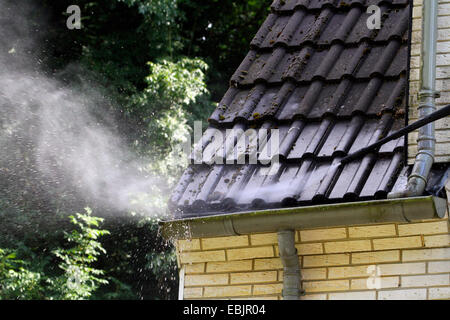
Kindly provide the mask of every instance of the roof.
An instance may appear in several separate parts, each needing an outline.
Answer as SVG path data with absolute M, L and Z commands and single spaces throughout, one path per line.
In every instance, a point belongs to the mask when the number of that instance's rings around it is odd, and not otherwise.
M 387 143 L 378 150 L 343 166 L 336 166 L 341 158 L 374 142 L 405 125 L 407 108 L 407 85 L 408 81 L 411 14 L 411 1 L 405 0 L 378 1 L 374 0 L 275 0 L 271 7 L 271 12 L 251 42 L 249 52 L 231 79 L 229 89 L 208 121 L 209 125 L 197 147 L 202 153 L 201 163 L 191 164 L 174 190 L 168 205 L 180 217 L 201 216 L 247 210 L 299 206 L 314 204 L 382 199 L 391 191 L 404 165 L 404 137 Z M 258 139 L 258 150 L 251 149 L 248 134 L 225 131 L 232 128 L 245 130 L 250 128 L 256 130 L 258 137 L 266 133 L 265 129 L 278 129 L 279 136 L 271 135 L 264 146 Z M 370 14 L 366 13 L 367 7 L 374 4 L 380 6 L 382 17 L 381 29 L 369 29 L 366 24 Z M 229 138 L 221 144 L 213 143 L 217 130 Z M 240 159 L 256 158 L 256 163 L 237 164 Z M 269 147 L 276 137 L 279 148 Z M 279 162 L 266 163 L 278 156 Z

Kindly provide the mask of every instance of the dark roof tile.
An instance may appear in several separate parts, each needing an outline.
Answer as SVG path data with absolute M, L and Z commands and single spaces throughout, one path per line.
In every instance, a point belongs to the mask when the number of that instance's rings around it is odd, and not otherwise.
M 337 165 L 341 158 L 366 146 L 403 126 L 405 122 L 409 30 L 411 6 L 409 0 L 275 0 L 269 15 L 250 44 L 250 51 L 232 77 L 229 89 L 209 119 L 211 124 L 191 156 L 192 161 L 197 160 L 183 175 L 170 200 L 171 209 L 178 211 L 181 217 L 242 210 L 304 205 L 320 203 L 384 198 L 394 185 L 403 163 L 404 138 L 395 139 L 361 158 L 342 166 Z M 382 13 L 381 30 L 370 30 L 366 24 L 368 16 L 365 9 L 372 4 L 379 5 Z

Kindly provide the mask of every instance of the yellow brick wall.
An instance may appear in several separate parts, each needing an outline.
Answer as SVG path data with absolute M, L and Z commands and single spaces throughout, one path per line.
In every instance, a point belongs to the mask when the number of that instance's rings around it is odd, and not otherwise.
M 435 101 L 438 108 L 450 103 L 450 0 L 439 0 L 438 15 L 438 33 L 437 56 L 437 80 L 436 82 L 437 90 L 441 92 L 441 97 Z M 417 94 L 419 90 L 421 39 L 421 30 L 422 22 L 421 17 L 423 0 L 414 0 L 413 15 L 412 38 L 410 81 L 410 103 L 409 118 L 411 123 L 418 119 L 418 103 Z M 436 121 L 436 136 L 437 140 L 436 149 L 436 162 L 446 162 L 450 161 L 450 117 Z M 408 135 L 408 161 L 411 165 L 417 152 L 417 132 Z
M 450 299 L 450 236 L 448 218 L 412 224 L 389 224 L 306 230 L 296 231 L 296 241 L 302 273 L 302 285 L 306 292 L 302 299 Z M 178 262 L 184 276 L 181 285 L 183 299 L 281 299 L 283 272 L 278 250 L 276 233 L 231 237 L 184 240 L 177 241 Z M 437 99 L 437 108 L 450 103 L 450 0 L 439 0 L 437 72 L 437 88 L 441 93 L 441 98 Z M 410 80 L 410 122 L 417 120 L 417 94 L 419 89 L 421 25 L 421 0 L 414 0 Z M 436 121 L 436 162 L 450 162 L 450 118 Z M 408 136 L 408 145 L 409 164 L 413 163 L 417 148 L 417 132 Z
M 450 299 L 450 236 L 448 218 L 410 224 L 386 224 L 362 226 L 354 226 L 307 230 L 296 231 L 296 241 L 302 273 L 302 285 L 306 293 L 301 299 Z M 283 272 L 277 244 L 277 237 L 275 233 L 186 240 L 177 241 L 178 261 L 184 277 L 181 285 L 184 299 L 281 299 Z

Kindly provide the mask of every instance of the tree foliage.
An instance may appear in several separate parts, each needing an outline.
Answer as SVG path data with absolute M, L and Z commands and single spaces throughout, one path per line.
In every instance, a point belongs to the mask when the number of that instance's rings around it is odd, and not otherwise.
M 249 43 L 268 12 L 269 0 L 238 1 L 234 0 L 22 0 L 3 0 L 14 8 L 31 4 L 33 10 L 23 11 L 33 39 L 33 47 L 17 45 L 18 39 L 11 40 L 17 58 L 33 52 L 31 67 L 77 92 L 95 91 L 96 99 L 92 110 L 99 125 L 114 128 L 140 162 L 138 170 L 143 176 L 160 175 L 165 184 L 156 186 L 138 200 L 152 209 L 155 216 L 165 213 L 168 194 L 186 165 L 185 156 L 179 146 L 186 141 L 195 120 L 206 120 L 227 88 L 229 78 L 247 52 Z M 0 249 L 0 274 L 0 297 L 7 299 L 176 299 L 177 271 L 174 247 L 158 235 L 158 217 L 141 217 L 138 212 L 124 212 L 83 196 L 72 186 L 67 186 L 58 178 L 47 179 L 33 165 L 37 150 L 29 137 L 46 128 L 33 128 L 34 112 L 22 124 L 13 123 L 3 108 L 0 112 L 0 133 L 15 132 L 2 152 L 8 155 L 5 161 L 0 163 Z M 66 8 L 73 3 L 81 7 L 82 27 L 79 31 L 66 29 Z M 77 214 L 67 219 L 66 212 L 79 212 L 86 206 L 92 207 L 98 218 L 85 214 Z M 98 229 L 100 221 L 109 232 Z
M 72 224 L 78 227 L 79 230 L 75 229 L 69 233 L 65 232 L 65 239 L 70 243 L 74 243 L 73 247 L 67 249 L 63 248 L 58 248 L 53 251 L 54 255 L 61 260 L 59 267 L 64 271 L 63 275 L 53 279 L 47 279 L 52 287 L 57 293 L 56 297 L 63 300 L 72 300 L 89 298 L 96 289 L 102 284 L 108 284 L 108 281 L 102 278 L 104 271 L 92 267 L 92 264 L 98 260 L 98 256 L 106 252 L 99 240 L 100 237 L 110 233 L 109 231 L 97 229 L 100 223 L 104 219 L 91 216 L 91 210 L 86 207 L 86 214 L 76 213 L 76 216 L 69 216 Z
M 84 299 L 89 298 L 96 289 L 102 284 L 108 284 L 107 280 L 103 278 L 105 272 L 91 266 L 97 261 L 98 256 L 106 252 L 98 238 L 110 233 L 106 230 L 98 229 L 99 223 L 104 219 L 91 216 L 91 211 L 87 207 L 85 215 L 78 213 L 74 216 L 70 216 L 71 223 L 76 227 L 69 233 L 65 231 L 65 240 L 73 246 L 66 248 L 58 248 L 53 251 L 54 256 L 58 258 L 58 266 L 64 273 L 54 276 L 47 274 L 45 268 L 45 264 L 39 264 L 33 268 L 32 261 L 19 259 L 15 251 L 0 249 L 0 299 L 46 299 L 67 300 Z

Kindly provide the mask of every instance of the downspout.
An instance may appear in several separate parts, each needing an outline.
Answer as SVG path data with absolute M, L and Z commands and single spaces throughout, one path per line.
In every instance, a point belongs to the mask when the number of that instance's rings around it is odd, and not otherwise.
M 284 230 L 278 232 L 278 243 L 280 255 L 284 269 L 283 274 L 283 283 L 282 296 L 284 300 L 299 300 L 301 293 L 301 283 L 300 285 L 301 277 L 299 259 L 295 245 L 295 230 Z
M 422 10 L 422 31 L 421 54 L 421 66 L 419 100 L 419 117 L 423 118 L 435 111 L 435 98 L 439 96 L 435 86 L 436 74 L 436 62 L 437 42 L 438 28 L 437 30 L 438 0 L 432 0 L 430 1 L 423 1 Z M 435 151 L 435 126 L 433 121 L 419 129 L 418 134 L 418 150 L 412 171 L 408 179 L 407 185 L 404 191 L 389 194 L 387 198 L 396 198 L 420 196 L 422 195 L 427 184 L 427 179 L 434 161 Z

